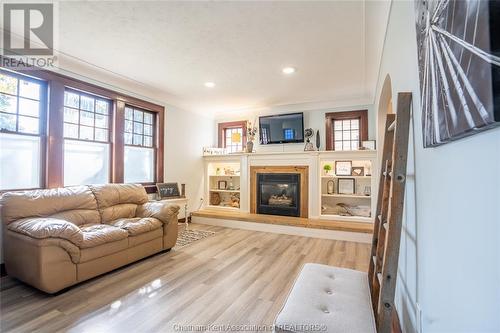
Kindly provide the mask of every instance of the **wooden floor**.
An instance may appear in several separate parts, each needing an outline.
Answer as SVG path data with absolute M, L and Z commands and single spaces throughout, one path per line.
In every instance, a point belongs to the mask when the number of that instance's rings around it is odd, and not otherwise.
M 239 221 L 261 223 L 292 226 L 308 228 L 334 230 L 340 231 L 364 233 L 373 233 L 373 223 L 363 222 L 341 221 L 324 220 L 307 218 L 272 215 L 246 213 L 237 211 L 226 211 L 205 209 L 191 213 L 196 217 L 202 217 L 222 219 L 235 220 Z
M 302 265 L 309 262 L 321 263 L 367 271 L 369 259 L 369 244 L 301 237 L 201 225 L 192 225 L 194 229 L 216 231 L 215 235 L 180 249 L 154 256 L 73 287 L 55 296 L 45 294 L 7 276 L 1 279 L 0 332 L 149 332 L 200 331 L 198 327 L 181 327 L 175 325 L 271 325 L 282 305 Z

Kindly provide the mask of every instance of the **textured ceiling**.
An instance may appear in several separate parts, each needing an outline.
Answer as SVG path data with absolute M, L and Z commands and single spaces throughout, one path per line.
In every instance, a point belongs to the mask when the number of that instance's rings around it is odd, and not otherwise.
M 160 94 L 165 102 L 193 111 L 214 113 L 249 108 L 277 105 L 332 101 L 340 101 L 372 98 L 389 5 L 371 3 L 367 6 L 364 1 L 298 2 L 108 2 L 64 2 L 59 2 L 59 50 L 68 55 L 81 64 L 72 68 L 71 62 L 62 62 L 61 67 L 84 74 L 84 69 L 89 66 L 125 81 L 131 86 L 135 84 Z M 281 69 L 286 66 L 295 66 L 298 72 L 289 76 L 282 74 Z M 203 85 L 207 81 L 215 81 L 216 87 L 210 90 Z

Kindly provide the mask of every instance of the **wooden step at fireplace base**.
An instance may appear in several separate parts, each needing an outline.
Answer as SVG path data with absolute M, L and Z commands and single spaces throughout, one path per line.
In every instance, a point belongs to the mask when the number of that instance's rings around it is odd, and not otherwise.
M 353 232 L 369 234 L 373 232 L 373 223 L 337 221 L 331 220 L 313 219 L 297 217 L 291 217 L 271 215 L 246 213 L 234 211 L 218 211 L 205 209 L 191 213 L 195 217 L 200 217 L 249 222 L 270 224 L 317 229 L 322 229 L 349 232 Z

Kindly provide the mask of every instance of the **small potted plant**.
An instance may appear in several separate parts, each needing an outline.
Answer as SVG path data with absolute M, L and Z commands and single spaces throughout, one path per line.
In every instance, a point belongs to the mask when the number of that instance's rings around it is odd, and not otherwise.
M 325 172 L 326 175 L 330 175 L 331 174 L 332 166 L 329 164 L 325 164 L 323 168 Z
M 257 127 L 250 122 L 248 122 L 247 125 L 247 135 L 246 152 L 248 153 L 252 153 L 253 151 L 253 141 L 255 140 L 255 136 L 257 133 Z

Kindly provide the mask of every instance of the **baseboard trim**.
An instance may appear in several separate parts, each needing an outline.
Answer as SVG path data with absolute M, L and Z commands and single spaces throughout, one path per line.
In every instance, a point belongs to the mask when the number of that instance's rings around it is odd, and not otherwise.
M 320 229 L 316 229 L 283 225 L 269 224 L 251 222 L 214 218 L 201 217 L 197 216 L 192 216 L 192 222 L 201 224 L 218 226 L 239 229 L 258 231 L 307 237 L 314 238 L 329 239 L 365 243 L 370 244 L 372 240 L 372 234 Z

